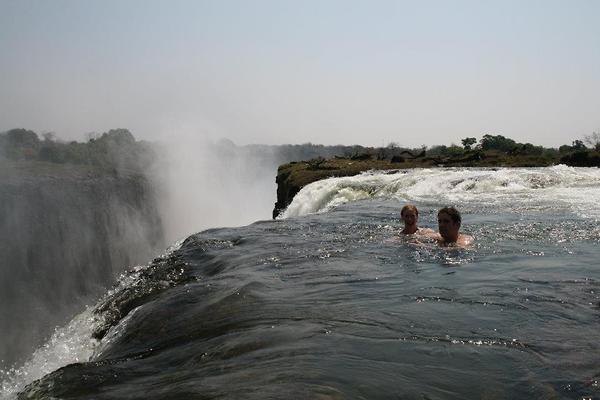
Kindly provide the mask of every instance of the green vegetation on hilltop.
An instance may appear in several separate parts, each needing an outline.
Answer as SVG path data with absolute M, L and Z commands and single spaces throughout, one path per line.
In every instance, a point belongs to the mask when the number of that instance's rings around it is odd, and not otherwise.
M 297 145 L 287 145 L 273 146 L 257 145 L 245 146 L 246 150 L 256 156 L 271 156 L 280 163 L 324 158 L 328 159 L 338 157 L 354 160 L 386 160 L 403 168 L 418 166 L 545 166 L 561 163 L 580 166 L 600 166 L 600 134 L 595 133 L 558 148 L 547 148 L 529 143 L 520 143 L 500 135 L 485 134 L 478 142 L 474 136 L 462 139 L 462 146 L 454 144 L 415 148 L 403 147 L 391 142 L 387 147 L 367 147 L 356 145 L 349 146 L 343 145 L 330 146 L 308 143 Z M 155 144 L 135 140 L 134 136 L 126 129 L 114 129 L 83 142 L 72 141 L 68 142 L 60 141 L 52 134 L 43 134 L 42 139 L 33 131 L 25 129 L 13 129 L 0 134 L 0 159 L 45 161 L 50 163 L 87 165 L 122 170 L 145 170 L 157 159 L 158 149 Z M 217 154 L 221 154 L 224 146 L 218 144 L 212 148 Z M 228 147 L 237 147 L 231 142 Z
M 530 143 L 519 143 L 512 139 L 499 135 L 484 134 L 479 141 L 474 137 L 469 137 L 462 139 L 462 146 L 454 144 L 448 145 L 422 146 L 418 148 L 412 148 L 404 147 L 392 142 L 387 147 L 341 146 L 326 146 L 309 143 L 298 145 L 290 145 L 276 146 L 277 150 L 275 154 L 282 163 L 333 158 L 338 157 L 354 160 L 385 160 L 397 164 L 395 168 L 404 168 L 434 166 L 504 166 L 508 167 L 527 166 L 547 166 L 561 163 L 578 166 L 600 166 L 599 154 L 600 148 L 600 134 L 594 133 L 581 140 L 574 140 L 571 145 L 564 145 L 557 148 L 548 148 Z
M 279 176 L 289 168 L 294 169 L 298 187 L 323 177 L 355 174 L 357 170 L 447 166 L 466 167 L 533 167 L 563 164 L 574 166 L 600 166 L 600 134 L 595 133 L 558 148 L 547 148 L 529 143 L 519 143 L 512 139 L 499 135 L 484 134 L 479 141 L 474 137 L 467 137 L 461 140 L 462 146 L 454 144 L 415 148 L 408 148 L 392 143 L 385 147 L 347 146 L 343 145 L 329 146 L 308 143 L 297 145 L 268 146 L 264 145 L 236 146 L 231 141 L 224 141 L 208 147 L 219 158 L 227 159 L 239 156 L 248 159 L 273 160 L 276 165 L 311 160 L 311 163 L 300 163 L 279 171 Z M 73 164 L 102 171 L 143 173 L 148 171 L 158 158 L 161 149 L 154 143 L 139 141 L 126 129 L 114 129 L 83 142 L 65 142 L 56 139 L 53 134 L 43 134 L 41 139 L 34 131 L 23 129 L 13 129 L 0 134 L 0 159 L 14 161 L 27 160 L 43 162 L 47 165 Z M 350 161 L 340 161 L 336 163 L 335 159 Z
M 67 142 L 57 141 L 53 134 L 44 134 L 42 141 L 34 131 L 23 129 L 13 129 L 0 134 L 0 159 L 4 158 L 13 161 L 27 160 L 61 164 L 72 164 L 85 165 L 120 171 L 139 172 L 150 166 L 154 159 L 156 154 L 150 143 L 137 141 L 127 129 L 113 129 L 84 143 L 75 141 Z

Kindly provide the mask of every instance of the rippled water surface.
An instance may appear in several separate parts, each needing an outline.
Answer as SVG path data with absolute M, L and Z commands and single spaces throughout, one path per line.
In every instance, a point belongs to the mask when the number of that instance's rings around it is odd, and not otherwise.
M 593 203 L 551 198 L 544 185 L 498 196 L 484 200 L 465 189 L 455 199 L 421 196 L 410 191 L 384 196 L 375 195 L 327 208 L 328 212 L 261 222 L 242 228 L 209 230 L 190 237 L 176 250 L 129 275 L 88 314 L 88 361 L 68 365 L 27 386 L 21 398 L 64 398 L 97 399 L 230 398 L 417 399 L 600 398 L 600 273 L 598 269 L 600 233 Z M 450 201 L 463 211 L 463 230 L 477 238 L 472 249 L 447 250 L 399 236 L 398 208 L 407 201 L 418 204 L 421 225 L 433 228 L 437 209 Z M 8 383 L 3 393 L 14 396 L 16 386 Z M 597 197 L 593 183 L 586 186 Z

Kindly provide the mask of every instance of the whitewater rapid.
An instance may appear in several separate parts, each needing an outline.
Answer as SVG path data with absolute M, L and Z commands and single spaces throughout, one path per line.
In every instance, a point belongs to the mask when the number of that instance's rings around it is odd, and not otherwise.
M 567 206 L 583 217 L 600 217 L 600 209 L 596 206 L 600 195 L 600 168 L 577 168 L 559 165 L 546 168 L 446 168 L 399 170 L 392 173 L 385 171 L 369 171 L 356 176 L 331 178 L 314 182 L 302 188 L 285 211 L 281 214 L 280 219 L 330 211 L 338 206 L 349 202 L 373 198 L 386 199 L 396 199 L 402 202 L 412 202 L 416 203 L 439 202 L 449 204 L 459 204 L 467 202 L 480 202 L 487 207 L 499 204 L 513 203 L 516 208 L 548 207 L 557 202 Z
M 30 383 L 64 366 L 74 363 L 86 362 L 90 360 L 98 350 L 110 342 L 112 335 L 108 335 L 101 340 L 97 340 L 93 336 L 94 331 L 105 322 L 101 313 L 96 312 L 95 307 L 88 306 L 84 311 L 73 318 L 69 323 L 62 327 L 57 327 L 46 343 L 35 351 L 23 365 L 6 369 L 0 369 L 0 399 L 12 399 Z M 99 304 L 116 293 L 118 293 L 139 283 L 141 273 L 148 268 L 148 265 L 134 267 L 131 271 L 121 274 L 118 279 L 118 284 L 107 292 L 99 302 Z M 160 257 L 166 257 L 173 252 L 179 249 L 184 239 L 177 241 L 166 250 Z

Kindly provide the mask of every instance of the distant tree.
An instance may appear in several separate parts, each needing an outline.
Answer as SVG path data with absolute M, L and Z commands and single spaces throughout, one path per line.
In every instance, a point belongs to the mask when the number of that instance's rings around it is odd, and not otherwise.
M 465 152 L 464 148 L 453 143 L 449 146 L 443 145 L 435 146 L 431 147 L 428 152 L 428 156 L 435 157 L 437 156 L 442 157 L 456 157 L 463 156 Z
M 447 155 L 451 157 L 456 157 L 463 156 L 465 151 L 465 149 L 453 143 L 447 149 Z
M 544 152 L 544 148 L 541 146 L 536 146 L 530 143 L 524 143 L 526 144 L 522 144 L 518 152 L 521 154 L 528 155 L 540 155 Z
M 559 156 L 559 150 L 555 148 L 543 148 L 542 156 L 546 158 L 555 158 Z
M 420 149 L 415 149 L 415 151 L 419 153 L 414 156 L 416 158 L 426 157 L 427 151 L 428 146 L 424 144 L 422 145 L 421 145 Z
M 128 129 L 113 129 L 108 132 L 103 134 L 98 140 L 103 141 L 112 142 L 121 145 L 129 145 L 135 143 L 135 139 Z
M 588 149 L 587 148 L 583 142 L 584 141 L 578 140 L 576 140 L 572 142 L 572 149 L 576 151 L 580 151 Z
M 443 145 L 433 145 L 429 150 L 428 156 L 434 156 L 432 157 L 439 156 L 446 156 L 447 154 L 447 146 Z
M 12 129 L 3 134 L 4 138 L 2 139 L 5 156 L 10 159 L 30 159 L 36 157 L 40 146 L 40 141 L 36 133 L 32 131 L 24 129 Z
M 600 133 L 596 132 L 594 132 L 590 135 L 586 135 L 584 138 L 584 142 L 591 146 L 593 148 L 598 151 L 600 151 Z
M 58 163 L 87 164 L 111 169 L 116 172 L 144 171 L 155 162 L 158 154 L 156 146 L 146 142 L 136 142 L 132 134 L 127 129 L 114 129 L 100 135 L 89 136 L 89 141 L 82 143 L 72 141 L 67 143 L 56 139 L 54 132 L 47 132 L 41 135 L 44 140 L 40 140 L 35 132 L 24 129 L 13 129 L 0 134 L 0 157 L 16 160 L 27 159 Z
M 493 135 L 485 134 L 480 141 L 480 145 L 482 150 L 496 150 L 508 153 L 518 148 L 518 144 L 513 140 L 505 137 L 501 135 Z
M 66 156 L 65 145 L 54 142 L 46 141 L 40 150 L 39 155 L 39 160 L 57 163 L 63 163 L 67 161 Z
M 56 141 L 56 134 L 53 132 L 44 132 L 46 133 L 42 133 L 42 137 L 44 140 L 44 142 L 52 142 Z
M 573 150 L 572 146 L 568 145 L 561 145 L 558 150 L 560 154 L 564 154 L 573 151 Z
M 463 147 L 466 150 L 471 150 L 471 146 L 474 145 L 477 141 L 477 139 L 473 137 L 468 137 L 461 140 Z
M 12 129 L 6 133 L 7 141 L 10 146 L 17 147 L 35 147 L 39 146 L 39 139 L 36 133 L 32 131 L 24 129 Z

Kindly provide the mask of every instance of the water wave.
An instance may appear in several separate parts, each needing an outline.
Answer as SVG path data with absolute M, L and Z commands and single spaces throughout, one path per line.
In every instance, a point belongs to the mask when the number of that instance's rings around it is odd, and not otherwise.
M 50 339 L 40 348 L 36 350 L 29 360 L 19 367 L 0 371 L 0 398 L 12 398 L 29 383 L 63 366 L 73 363 L 88 361 L 99 341 L 92 338 L 92 331 L 99 321 L 97 316 L 89 308 L 74 318 L 67 326 L 57 329 Z
M 44 345 L 37 349 L 23 365 L 0 370 L 0 399 L 11 399 L 28 384 L 44 376 L 49 373 L 69 364 L 87 362 L 96 355 L 111 342 L 112 338 L 126 325 L 128 319 L 123 319 L 118 326 L 101 340 L 97 339 L 95 333 L 103 329 L 109 322 L 106 313 L 99 312 L 99 308 L 114 296 L 140 284 L 140 277 L 149 267 L 149 265 L 135 267 L 130 271 L 120 275 L 117 285 L 106 293 L 96 307 L 88 307 L 69 322 L 66 326 L 58 328 Z M 164 259 L 180 248 L 185 240 L 179 240 L 169 247 L 159 258 Z
M 565 201 L 549 201 L 543 210 L 533 208 L 545 190 L 556 196 L 561 190 L 584 191 L 598 187 L 597 171 L 557 167 L 544 169 L 496 170 L 422 170 L 384 176 L 374 173 L 349 179 L 343 194 L 352 201 L 352 193 L 375 199 L 368 202 L 354 201 L 331 212 L 275 221 L 264 221 L 244 227 L 213 229 L 190 236 L 164 255 L 122 277 L 118 286 L 56 335 L 30 362 L 4 380 L 0 397 L 17 395 L 23 398 L 106 399 L 125 398 L 257 398 L 389 398 L 391 393 L 400 398 L 587 398 L 600 394 L 595 383 L 598 378 L 596 345 L 600 299 L 596 264 L 600 233 L 594 220 L 573 217 L 576 192 Z M 464 229 L 477 239 L 472 249 L 450 249 L 422 246 L 406 236 L 397 237 L 400 224 L 396 199 L 419 199 L 418 188 L 430 188 L 422 198 L 432 200 L 422 206 L 422 222 L 429 225 L 442 201 L 432 195 L 442 182 L 456 191 L 450 195 L 472 196 L 462 209 L 468 217 Z M 486 191 L 476 185 L 486 185 L 496 191 L 488 196 L 491 209 L 481 206 Z M 525 205 L 522 214 L 512 215 L 516 204 Z M 317 182 L 325 190 L 332 182 Z
M 382 171 L 372 171 L 351 177 L 331 178 L 311 183 L 303 188 L 295 197 L 287 209 L 282 213 L 281 218 L 285 218 L 329 211 L 344 203 L 371 198 L 384 198 L 415 202 L 439 202 L 453 204 L 475 201 L 484 202 L 489 205 L 511 202 L 521 205 L 542 206 L 546 202 L 558 202 L 569 206 L 584 217 L 600 217 L 600 213 L 596 206 L 596 200 L 600 195 L 600 169 L 592 168 L 577 168 L 561 165 L 547 168 L 443 168 L 402 170 L 392 174 Z

